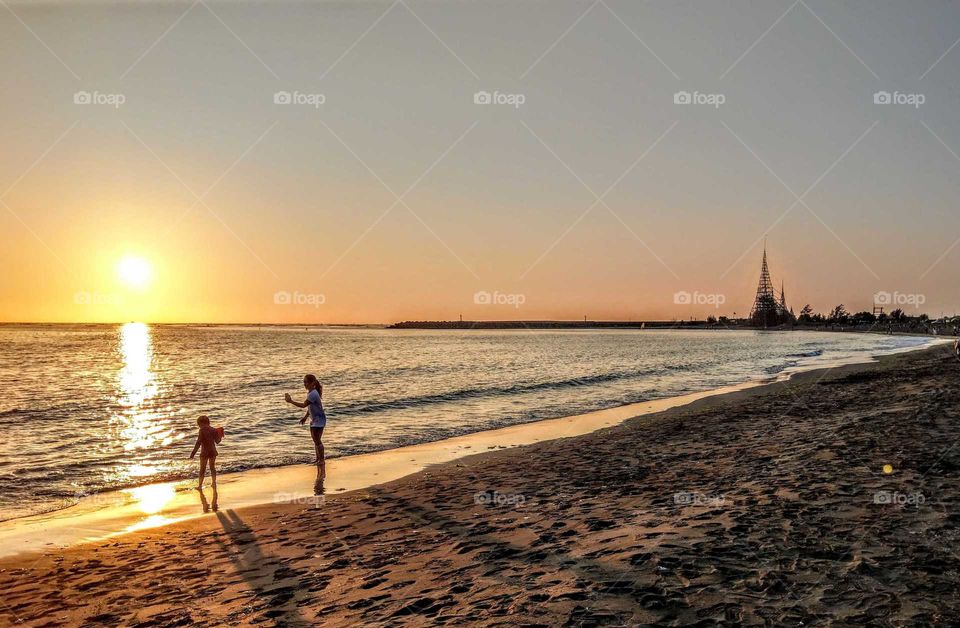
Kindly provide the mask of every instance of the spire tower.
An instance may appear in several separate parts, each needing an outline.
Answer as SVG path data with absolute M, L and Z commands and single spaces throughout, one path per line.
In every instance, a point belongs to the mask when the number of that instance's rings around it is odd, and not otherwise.
M 769 270 L 766 243 L 764 245 L 761 273 L 754 304 L 750 316 L 753 325 L 765 327 L 778 325 L 782 322 L 781 311 L 781 305 L 777 300 Z M 783 296 L 781 290 L 781 301 Z

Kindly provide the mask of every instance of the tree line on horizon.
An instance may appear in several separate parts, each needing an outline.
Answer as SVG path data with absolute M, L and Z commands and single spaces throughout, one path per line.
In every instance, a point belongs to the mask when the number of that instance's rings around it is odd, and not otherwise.
M 868 310 L 854 313 L 849 312 L 844 304 L 838 304 L 826 314 L 815 312 L 811 304 L 806 304 L 797 316 L 790 315 L 772 326 L 802 325 L 806 326 L 851 327 L 871 327 L 928 332 L 932 330 L 937 331 L 948 331 L 956 335 L 960 330 L 960 316 L 945 317 L 935 320 L 925 313 L 909 315 L 901 307 L 889 312 L 875 313 Z M 707 324 L 722 324 L 720 325 L 751 323 L 751 319 L 733 320 L 726 316 L 708 316 L 706 320 Z

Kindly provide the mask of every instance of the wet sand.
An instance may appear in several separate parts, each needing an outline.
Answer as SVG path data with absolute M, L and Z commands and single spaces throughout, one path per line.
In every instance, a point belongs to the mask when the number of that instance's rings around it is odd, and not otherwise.
M 958 530 L 960 483 L 960 365 L 943 345 L 928 350 L 885 358 L 880 363 L 805 373 L 785 382 L 712 397 L 588 434 L 462 458 L 385 484 L 302 503 L 222 509 L 194 519 L 66 549 L 0 559 L 0 623 L 196 624 L 395 624 L 476 623 L 724 625 L 747 624 L 954 624 L 960 619 Z

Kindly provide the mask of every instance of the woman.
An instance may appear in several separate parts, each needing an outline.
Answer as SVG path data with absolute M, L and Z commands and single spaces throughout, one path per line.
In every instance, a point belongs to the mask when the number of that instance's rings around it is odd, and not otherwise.
M 285 394 L 285 401 L 300 408 L 306 408 L 309 410 L 300 421 L 302 425 L 309 416 L 311 418 L 310 431 L 315 446 L 316 458 L 315 462 L 318 468 L 318 474 L 321 479 L 325 477 L 324 447 L 321 440 L 326 422 L 326 416 L 322 404 L 322 386 L 314 374 L 307 374 L 304 378 L 304 386 L 308 391 L 306 399 L 303 403 L 294 401 L 289 394 Z

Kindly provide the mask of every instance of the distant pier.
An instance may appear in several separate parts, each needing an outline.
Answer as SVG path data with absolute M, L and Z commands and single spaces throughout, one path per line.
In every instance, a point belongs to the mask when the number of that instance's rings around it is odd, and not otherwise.
M 717 327 L 716 323 L 704 321 L 593 321 L 586 320 L 566 321 L 557 320 L 475 321 L 458 320 L 456 321 L 405 321 L 389 325 L 389 329 L 433 329 L 437 330 L 464 329 L 504 330 L 515 329 L 650 329 L 700 328 Z

